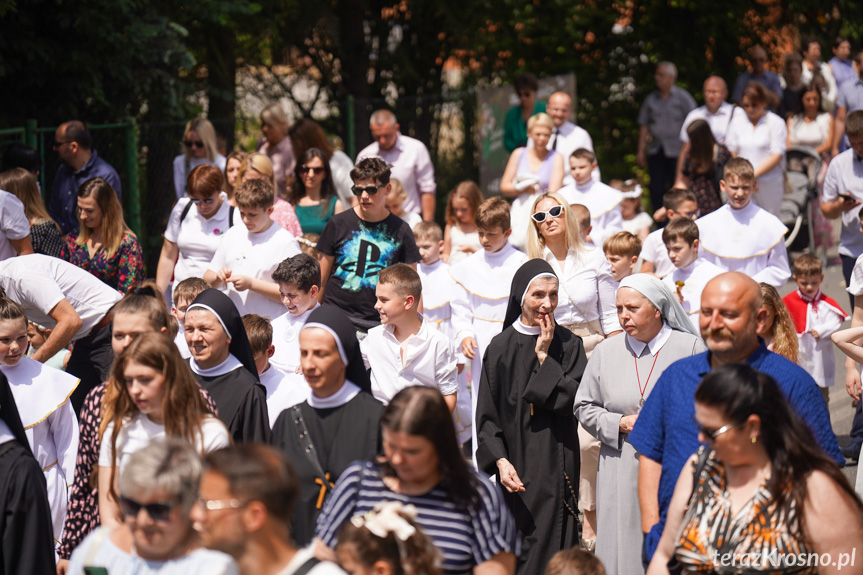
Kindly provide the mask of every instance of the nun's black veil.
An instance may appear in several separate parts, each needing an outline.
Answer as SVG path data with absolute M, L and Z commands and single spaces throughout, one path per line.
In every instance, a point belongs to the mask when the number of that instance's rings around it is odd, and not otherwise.
M 329 305 L 321 305 L 310 314 L 306 321 L 306 325 L 316 323 L 326 326 L 337 334 L 348 361 L 346 368 L 346 378 L 365 391 L 371 391 L 371 384 L 364 365 L 360 348 L 356 333 L 356 329 L 346 315 L 339 308 Z
M 557 277 L 549 263 L 544 260 L 538 258 L 529 260 L 522 265 L 516 272 L 513 278 L 505 316 L 503 330 L 512 325 L 520 316 L 522 312 L 522 300 L 524 295 L 533 279 L 539 275 L 548 274 Z
M 202 307 L 217 315 L 223 325 L 227 330 L 230 338 L 229 351 L 254 377 L 256 381 L 260 379 L 255 364 L 253 354 L 239 311 L 229 297 L 217 289 L 210 288 L 202 291 L 188 308 Z
M 24 428 L 19 416 L 19 412 L 14 400 L 8 380 L 4 374 L 0 371 L 0 418 L 9 428 L 15 438 L 28 453 L 32 454 L 29 442 L 26 436 Z

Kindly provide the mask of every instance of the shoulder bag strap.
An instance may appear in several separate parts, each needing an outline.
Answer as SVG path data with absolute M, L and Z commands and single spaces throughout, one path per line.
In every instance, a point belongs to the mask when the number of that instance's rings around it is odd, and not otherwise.
M 315 557 L 311 557 L 296 570 L 294 571 L 292 575 L 306 575 L 318 564 L 322 562 Z
M 291 415 L 302 450 L 317 476 L 315 482 L 320 485 L 321 489 L 317 502 L 316 508 L 321 509 L 324 500 L 330 488 L 335 487 L 334 483 L 330 481 L 329 473 L 325 472 L 320 462 L 309 431 L 302 416 L 300 405 L 294 405 L 290 410 Z
M 184 208 L 182 212 L 181 213 L 180 222 L 184 221 L 185 218 L 188 214 L 193 204 L 191 200 Z
M 228 227 L 229 229 L 233 226 L 234 222 L 234 217 L 235 207 L 233 206 L 229 206 L 229 212 Z

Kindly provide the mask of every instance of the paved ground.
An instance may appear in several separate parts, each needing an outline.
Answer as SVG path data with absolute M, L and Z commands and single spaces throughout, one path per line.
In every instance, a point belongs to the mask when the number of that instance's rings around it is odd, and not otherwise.
M 846 445 L 849 441 L 848 434 L 850 430 L 854 412 L 851 406 L 851 399 L 845 390 L 844 383 L 845 369 L 844 365 L 845 357 L 834 345 L 834 356 L 836 363 L 836 372 L 835 385 L 831 388 L 830 399 L 830 411 L 833 428 L 839 440 L 840 446 Z M 825 279 L 822 285 L 822 291 L 834 299 L 850 314 L 851 310 L 845 283 L 835 246 L 827 252 L 831 264 L 825 268 Z M 849 463 L 844 470 L 853 487 L 858 467 Z M 797 287 L 790 280 L 780 292 L 783 296 Z M 838 235 L 839 227 L 838 222 L 833 221 L 835 244 L 838 245 Z M 850 321 L 843 326 L 849 328 Z M 798 254 L 790 254 L 791 259 Z

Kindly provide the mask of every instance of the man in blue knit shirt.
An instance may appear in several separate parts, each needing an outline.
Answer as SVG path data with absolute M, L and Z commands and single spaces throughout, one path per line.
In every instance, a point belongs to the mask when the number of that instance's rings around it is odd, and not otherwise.
M 640 455 L 638 489 L 642 528 L 645 535 L 644 552 L 648 561 L 652 557 L 664 528 L 667 511 L 677 479 L 686 461 L 699 448 L 698 433 L 694 423 L 694 392 L 702 378 L 714 368 L 731 363 L 745 363 L 774 378 L 797 414 L 808 423 L 821 448 L 842 466 L 845 461 L 831 427 L 828 410 L 817 385 L 808 373 L 785 358 L 768 350 L 756 331 L 765 323 L 767 311 L 763 308 L 758 283 L 740 272 L 727 272 L 708 282 L 702 293 L 700 317 L 701 332 L 709 351 L 677 361 L 665 370 L 643 406 L 629 439 Z

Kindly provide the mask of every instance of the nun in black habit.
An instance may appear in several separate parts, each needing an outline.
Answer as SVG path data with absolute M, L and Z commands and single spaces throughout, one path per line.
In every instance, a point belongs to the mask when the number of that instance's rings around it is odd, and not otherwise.
M 0 575 L 32 574 L 39 575 L 55 575 L 53 530 L 44 474 L 32 453 L 6 377 L 0 372 Z
M 266 390 L 259 382 L 252 352 L 240 314 L 231 300 L 222 292 L 211 288 L 202 292 L 187 309 L 185 324 L 185 337 L 191 353 L 189 363 L 195 378 L 215 402 L 218 409 L 218 416 L 228 429 L 235 442 L 268 442 L 270 430 L 266 400 Z
M 374 459 L 380 450 L 380 420 L 384 406 L 371 395 L 369 378 L 364 366 L 355 327 L 341 309 L 324 304 L 311 313 L 299 335 L 301 362 L 305 378 L 312 390 L 307 401 L 281 412 L 273 428 L 271 444 L 285 453 L 300 479 L 301 488 L 291 527 L 294 540 L 298 546 L 303 547 L 314 539 L 316 521 L 326 498 L 346 467 L 354 461 Z
M 480 470 L 496 475 L 523 539 L 522 553 L 518 559 L 517 572 L 531 575 L 543 572 L 553 553 L 577 545 L 577 494 L 579 471 L 579 450 L 576 421 L 573 414 L 574 399 L 586 364 L 586 359 L 581 338 L 555 324 L 553 314 L 557 304 L 558 280 L 548 262 L 533 258 L 521 266 L 514 276 L 502 332 L 492 339 L 483 359 L 476 418 L 478 441 L 476 456 Z

